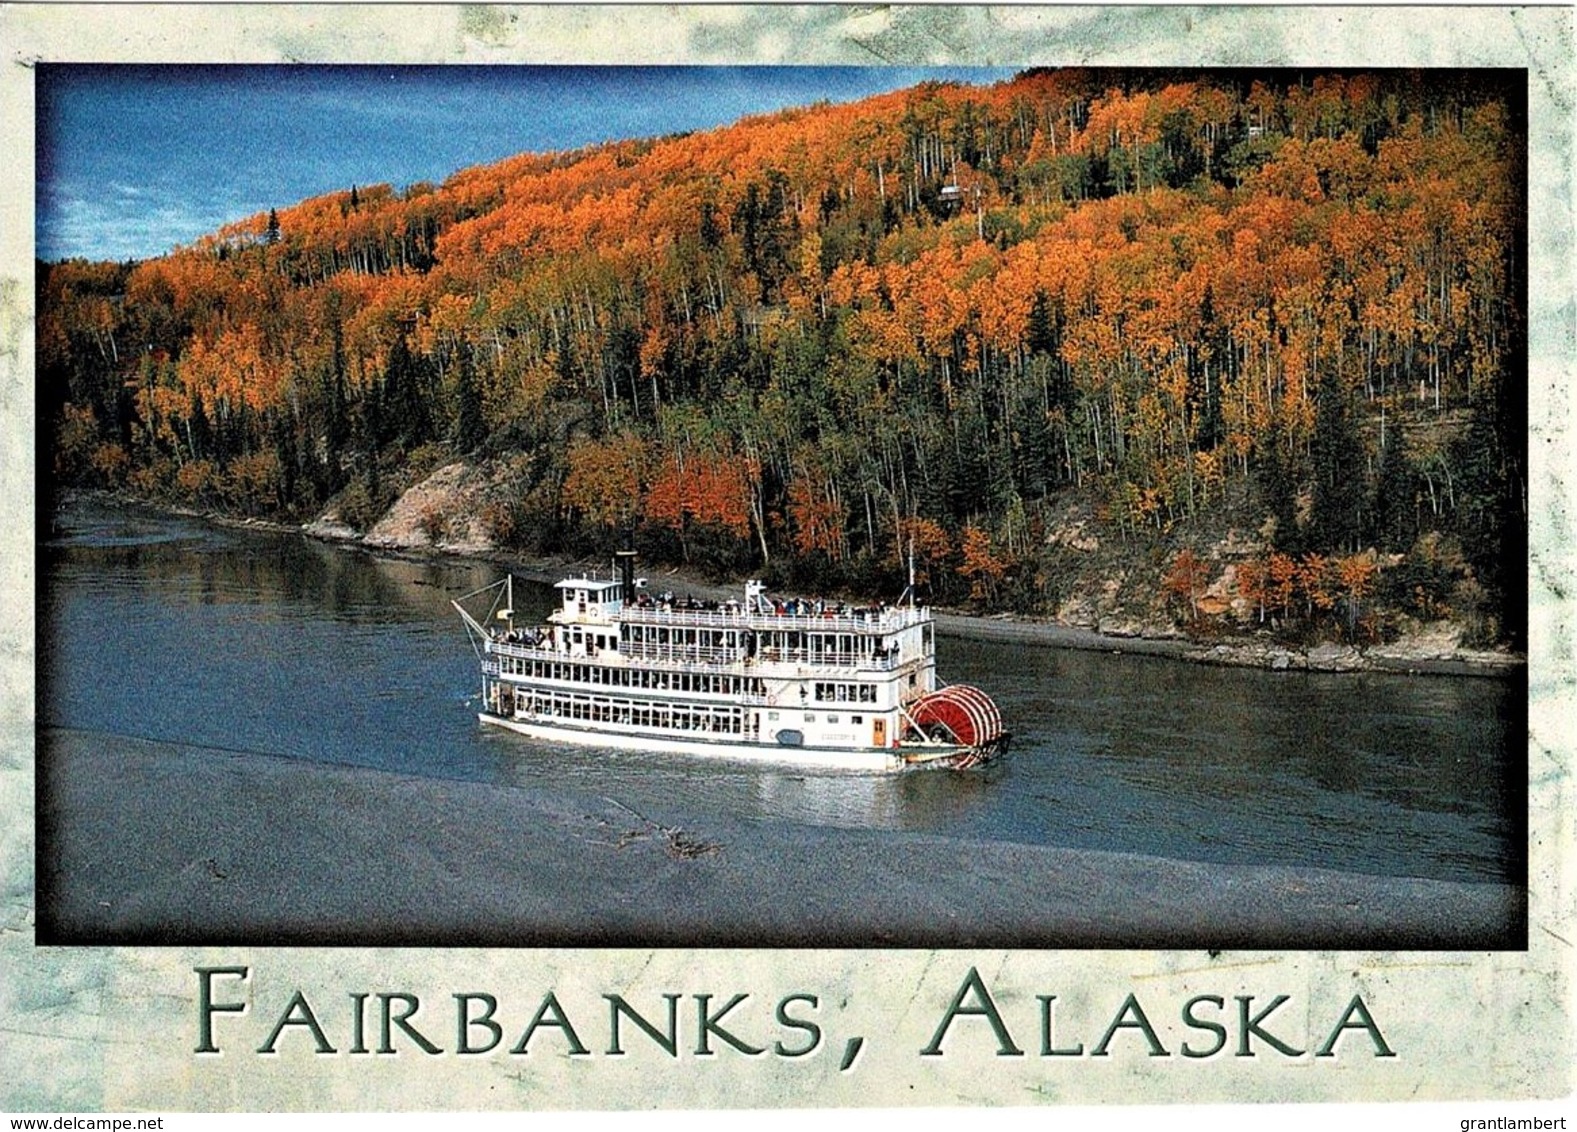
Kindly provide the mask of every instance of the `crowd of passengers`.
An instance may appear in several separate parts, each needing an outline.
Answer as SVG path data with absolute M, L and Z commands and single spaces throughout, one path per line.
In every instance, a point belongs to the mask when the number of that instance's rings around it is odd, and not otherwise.
M 777 616 L 802 617 L 872 617 L 884 613 L 888 607 L 885 601 L 876 605 L 854 607 L 842 602 L 829 602 L 804 598 L 777 599 L 762 597 L 762 612 Z M 634 604 L 635 608 L 665 612 L 721 612 L 736 616 L 743 606 L 736 598 L 720 602 L 710 599 L 699 599 L 689 595 L 677 598 L 669 591 L 654 596 L 644 593 L 637 595 Z

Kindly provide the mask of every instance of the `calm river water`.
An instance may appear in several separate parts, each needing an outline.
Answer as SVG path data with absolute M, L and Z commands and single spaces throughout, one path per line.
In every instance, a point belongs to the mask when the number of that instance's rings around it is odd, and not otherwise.
M 1522 883 L 1525 799 L 1524 692 L 1520 680 L 1282 673 L 1211 668 L 1167 660 L 940 637 L 939 672 L 949 681 L 979 684 L 995 697 L 1015 735 L 1011 757 L 984 772 L 864 776 L 557 747 L 483 730 L 476 721 L 477 663 L 448 600 L 496 579 L 497 568 L 478 562 L 413 562 L 317 543 L 299 536 L 234 529 L 80 501 L 67 507 L 40 557 L 40 722 L 47 726 L 371 768 L 424 777 L 480 781 L 543 793 L 610 797 L 665 825 L 700 828 L 709 814 L 788 825 L 933 832 L 965 839 L 1113 850 L 1211 862 L 1298 865 L 1393 876 Z M 520 611 L 546 612 L 552 590 L 516 583 Z

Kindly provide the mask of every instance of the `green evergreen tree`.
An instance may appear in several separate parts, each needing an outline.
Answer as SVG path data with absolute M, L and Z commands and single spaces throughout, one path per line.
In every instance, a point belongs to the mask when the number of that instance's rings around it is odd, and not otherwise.
M 345 376 L 345 360 L 342 323 L 336 318 L 331 326 L 332 350 L 328 413 L 325 434 L 330 464 L 335 464 L 342 450 L 351 439 L 351 426 Z
M 453 446 L 458 453 L 470 452 L 481 446 L 486 438 L 486 432 L 481 395 L 474 374 L 470 351 L 463 347 L 459 352 L 456 375 L 456 414 L 452 436 Z
M 1041 355 L 1054 356 L 1058 345 L 1058 328 L 1049 297 L 1043 289 L 1037 289 L 1028 317 L 1025 332 L 1025 346 L 1031 356 Z
M 209 455 L 212 445 L 212 431 L 201 398 L 194 396 L 190 400 L 190 410 L 188 415 L 186 432 L 190 459 L 195 460 L 204 459 Z
M 1200 316 L 1200 343 L 1189 355 L 1189 398 L 1195 414 L 1194 428 L 1197 446 L 1203 451 L 1212 451 L 1225 439 L 1226 430 L 1221 397 L 1225 361 L 1230 355 L 1230 342 L 1225 328 L 1216 315 L 1213 291 L 1208 282 L 1201 301 Z
M 1304 546 L 1303 534 L 1297 522 L 1297 476 L 1294 461 L 1282 452 L 1280 444 L 1274 442 L 1256 466 L 1256 474 L 1265 505 L 1275 520 L 1273 545 L 1283 553 L 1294 554 L 1301 552 Z
M 721 245 L 724 234 L 723 230 L 718 221 L 715 205 L 709 201 L 705 201 L 700 208 L 699 237 L 703 245 L 710 249 Z
M 384 442 L 397 441 L 407 450 L 419 446 L 433 438 L 431 400 L 427 386 L 425 360 L 411 352 L 403 331 L 398 331 L 391 348 L 383 379 Z
M 1404 553 L 1418 537 L 1417 499 L 1418 477 L 1410 462 L 1405 432 L 1398 423 L 1386 430 L 1385 443 L 1381 453 L 1373 500 L 1369 512 L 1369 536 L 1379 549 Z
M 1527 540 L 1517 448 L 1507 444 L 1493 412 L 1475 412 L 1468 431 L 1450 448 L 1448 458 L 1455 471 L 1456 514 L 1454 523 L 1466 557 L 1501 622 L 1502 633 L 1516 646 L 1525 642 L 1526 563 Z
M 1352 552 L 1359 549 L 1364 528 L 1365 453 L 1355 425 L 1346 392 L 1333 372 L 1328 372 L 1321 378 L 1310 454 L 1313 467 L 1314 481 L 1308 536 L 1313 548 L 1321 551 Z

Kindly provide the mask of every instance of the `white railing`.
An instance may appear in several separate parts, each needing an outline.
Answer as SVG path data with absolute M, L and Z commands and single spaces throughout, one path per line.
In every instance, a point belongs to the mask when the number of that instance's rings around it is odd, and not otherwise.
M 596 659 L 590 656 L 571 657 L 568 653 L 540 645 L 531 645 L 494 638 L 489 641 L 488 650 L 492 655 L 501 655 L 525 659 L 537 659 L 555 661 Z
M 642 606 L 625 605 L 617 616 L 623 623 L 708 629 L 741 628 L 760 631 L 791 630 L 829 632 L 888 633 L 931 619 L 928 607 L 889 607 L 867 611 L 808 613 L 753 612 L 740 609 L 721 608 L 716 610 L 672 608 L 660 605 Z

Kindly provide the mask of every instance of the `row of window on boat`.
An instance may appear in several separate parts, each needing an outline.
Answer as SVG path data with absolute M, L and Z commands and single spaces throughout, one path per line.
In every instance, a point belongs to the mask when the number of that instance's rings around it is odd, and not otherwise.
M 742 695 L 763 696 L 764 688 L 760 678 L 748 678 L 730 674 L 678 672 L 646 667 L 631 668 L 599 666 L 505 656 L 499 659 L 500 674 L 583 684 L 697 693 L 735 697 Z
M 544 716 L 665 729 L 707 731 L 738 734 L 743 730 L 746 715 L 737 707 L 716 707 L 604 699 L 546 691 L 517 689 L 513 703 L 517 714 Z

